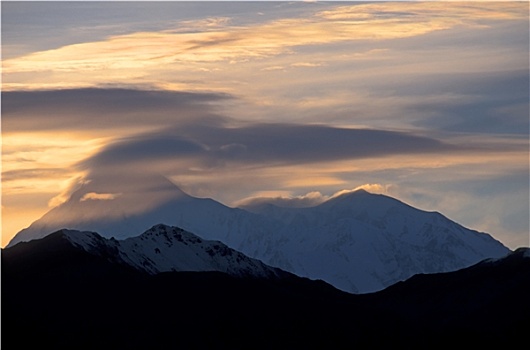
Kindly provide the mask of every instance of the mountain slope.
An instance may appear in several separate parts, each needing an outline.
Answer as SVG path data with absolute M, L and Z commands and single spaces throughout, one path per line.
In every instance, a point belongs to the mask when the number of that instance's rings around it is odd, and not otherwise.
M 487 257 L 502 257 L 510 251 L 489 235 L 464 228 L 435 212 L 427 212 L 419 210 L 387 196 L 370 194 L 362 189 L 329 200 L 318 206 L 309 208 L 283 208 L 271 206 L 263 206 L 254 212 L 283 222 L 281 229 L 275 233 L 281 243 L 269 254 L 256 255 L 260 259 L 276 266 L 292 266 L 292 270 L 307 276 L 326 276 L 325 280 L 341 289 L 353 292 L 369 292 L 378 290 L 419 273 L 431 273 L 452 271 L 469 266 Z M 276 260 L 277 255 L 283 260 Z
M 251 257 L 301 276 L 324 280 L 345 291 L 363 293 L 376 291 L 420 273 L 432 273 L 457 270 L 471 265 L 483 259 L 502 257 L 510 251 L 489 235 L 466 229 L 439 214 L 421 211 L 389 197 L 358 191 L 333 198 L 315 207 L 301 208 L 284 208 L 265 205 L 260 208 L 230 208 L 213 200 L 190 197 L 164 178 L 146 180 L 146 195 L 140 196 L 136 190 L 129 192 L 124 189 L 109 200 L 84 199 L 90 194 L 106 194 L 110 189 L 98 186 L 97 180 L 86 184 L 76 191 L 67 202 L 53 209 L 14 237 L 9 245 L 37 238 L 65 227 L 78 230 L 95 231 L 106 237 L 126 238 L 138 235 L 150 227 L 159 223 L 180 227 L 209 240 L 217 240 Z
M 281 278 L 263 278 L 237 277 L 216 271 L 198 272 L 168 272 L 148 274 L 116 259 L 116 251 L 104 252 L 99 244 L 93 244 L 94 234 L 78 235 L 76 245 L 71 240 L 75 232 L 60 232 L 2 250 L 3 347 L 14 349 L 32 348 L 37 341 L 39 346 L 57 349 L 130 349 L 205 348 L 230 349 L 283 347 L 290 344 L 306 344 L 308 339 L 324 345 L 336 334 L 350 335 L 355 326 L 351 320 L 343 324 L 333 321 L 328 325 L 319 324 L 318 320 L 331 319 L 347 295 L 320 281 L 312 281 L 287 274 Z M 21 331 L 32 336 L 20 337 Z M 101 254 L 87 251 L 96 248 Z
M 105 187 L 105 182 L 95 180 L 83 185 L 64 203 L 52 209 L 25 229 L 21 230 L 11 241 L 9 247 L 19 242 L 39 238 L 63 228 L 97 232 L 106 238 L 114 237 L 118 239 L 137 236 L 156 224 L 161 223 L 181 227 L 206 239 L 216 239 L 216 236 L 227 236 L 234 235 L 236 239 L 241 239 L 253 225 L 249 221 L 257 221 L 256 216 L 242 210 L 230 208 L 210 199 L 195 198 L 186 194 L 168 180 L 162 177 L 148 177 L 143 188 L 126 188 L 110 189 Z M 96 199 L 103 194 L 111 197 L 107 200 Z
M 438 334 L 460 334 L 465 337 L 480 339 L 486 343 L 490 340 L 499 341 L 507 344 L 526 333 L 530 326 L 530 305 L 527 300 L 530 292 L 530 248 L 520 248 L 500 259 L 486 259 L 470 267 L 449 273 L 425 274 L 415 276 L 377 293 L 359 296 L 368 304 L 374 304 L 402 315 L 407 321 L 402 324 L 414 323 L 417 331 L 428 337 Z M 405 325 L 403 332 L 408 332 Z
M 128 238 L 124 240 L 107 239 L 94 232 L 84 232 L 64 229 L 51 234 L 54 242 L 59 239 L 63 240 L 80 249 L 93 255 L 103 257 L 109 261 L 130 267 L 151 274 L 174 271 L 213 271 L 222 272 L 235 277 L 268 278 L 278 278 L 285 277 L 290 274 L 279 269 L 268 266 L 258 260 L 250 258 L 243 254 L 228 247 L 221 242 L 204 240 L 193 234 L 176 227 L 159 224 L 151 228 L 139 236 Z M 51 248 L 38 247 L 39 250 L 47 250 Z M 17 250 L 19 245 L 14 245 L 13 249 Z
M 88 245 L 74 245 L 69 239 L 69 233 L 60 233 L 2 250 L 2 314 L 3 346 L 10 349 L 34 348 L 35 342 L 45 348 L 63 349 L 124 348 L 215 348 L 222 349 L 331 347 L 335 349 L 380 345 L 424 345 L 436 338 L 437 344 L 453 345 L 457 341 L 471 342 L 475 345 L 508 345 L 517 343 L 528 333 L 530 306 L 526 299 L 530 293 L 530 252 L 528 248 L 519 250 L 502 259 L 490 260 L 456 272 L 416 276 L 378 293 L 359 295 L 351 295 L 339 291 L 322 282 L 298 278 L 291 275 L 281 279 L 237 277 L 218 272 L 167 272 L 151 275 L 108 258 L 116 255 L 94 254 L 83 249 Z

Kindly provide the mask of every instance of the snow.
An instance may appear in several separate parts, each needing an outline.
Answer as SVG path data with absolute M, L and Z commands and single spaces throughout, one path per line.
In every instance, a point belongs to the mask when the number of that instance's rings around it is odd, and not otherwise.
M 164 199 L 148 211 L 126 211 L 127 204 L 139 199 L 126 192 L 111 201 L 81 201 L 73 199 L 54 209 L 17 235 L 9 245 L 18 242 L 42 237 L 63 227 L 99 232 L 102 236 L 123 239 L 137 236 L 159 223 L 180 227 L 207 240 L 220 241 L 252 258 L 304 277 L 323 280 L 342 290 L 357 293 L 374 292 L 419 273 L 432 273 L 454 271 L 471 265 L 488 258 L 497 258 L 506 255 L 510 250 L 489 235 L 467 229 L 438 213 L 422 211 L 387 196 L 358 191 L 335 197 L 317 206 L 302 208 L 285 208 L 263 204 L 252 212 L 237 208 L 230 208 L 210 199 L 201 199 L 188 196 L 175 186 L 174 192 L 164 190 Z M 205 262 L 205 250 L 213 247 L 203 242 L 199 251 L 185 250 L 183 244 L 170 235 L 166 237 L 157 230 L 140 242 L 137 238 L 121 241 L 120 246 L 126 253 L 131 264 L 169 268 L 176 265 L 185 270 L 187 263 L 196 268 L 215 268 Z M 164 237 L 164 243 L 156 254 L 150 240 L 160 241 Z M 81 188 L 74 198 L 81 198 L 84 192 Z
M 172 227 L 164 225 L 156 225 L 141 235 L 123 240 L 106 239 L 93 232 L 83 232 L 72 230 L 63 230 L 64 236 L 73 244 L 95 254 L 103 252 L 115 251 L 115 260 L 151 274 L 173 271 L 219 271 L 235 276 L 265 277 L 269 278 L 279 276 L 279 271 L 228 247 L 221 242 L 204 240 L 193 234 L 176 227 Z
M 63 229 L 62 232 L 65 237 L 71 242 L 75 245 L 82 248 L 87 251 L 91 250 L 98 246 L 98 241 L 102 240 L 98 233 L 85 231 L 81 232 L 76 230 Z

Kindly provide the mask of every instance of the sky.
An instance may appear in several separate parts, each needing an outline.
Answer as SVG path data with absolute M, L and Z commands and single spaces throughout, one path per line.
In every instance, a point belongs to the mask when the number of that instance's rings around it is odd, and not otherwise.
M 294 206 L 315 205 L 341 192 L 360 188 L 388 195 L 423 210 L 436 211 L 469 228 L 488 233 L 511 249 L 529 245 L 529 2 L 520 2 L 212 2 L 1 2 L 2 32 L 2 245 L 53 207 L 62 204 L 80 184 L 97 180 L 102 189 L 84 200 L 111 200 L 125 191 L 140 191 L 146 178 L 162 174 L 190 195 L 213 198 L 231 207 L 264 200 Z

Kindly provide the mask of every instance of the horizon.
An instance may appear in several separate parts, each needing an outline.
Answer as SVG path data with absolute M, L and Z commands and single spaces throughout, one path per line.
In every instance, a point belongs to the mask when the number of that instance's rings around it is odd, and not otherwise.
M 147 179 L 161 174 L 191 196 L 211 198 L 232 207 L 250 200 L 285 198 L 293 203 L 318 203 L 344 191 L 360 189 L 389 196 L 422 210 L 436 211 L 467 228 L 488 233 L 512 250 L 530 246 L 529 197 L 529 2 L 398 3 L 322 2 L 210 2 L 14 2 L 2 2 L 2 248 L 15 234 L 70 197 L 79 186 L 91 182 L 100 186 L 78 200 L 111 201 L 129 190 L 141 196 L 152 192 Z

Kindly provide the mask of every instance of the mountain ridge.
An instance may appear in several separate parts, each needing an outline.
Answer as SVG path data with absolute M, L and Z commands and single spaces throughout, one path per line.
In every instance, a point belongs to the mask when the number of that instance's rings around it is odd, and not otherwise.
M 363 293 L 376 291 L 416 274 L 450 271 L 469 266 L 485 258 L 496 258 L 508 254 L 510 250 L 487 234 L 467 229 L 438 213 L 422 211 L 390 197 L 359 191 L 338 196 L 316 206 L 301 208 L 270 207 L 263 213 L 228 207 L 211 199 L 196 198 L 186 194 L 169 181 L 155 179 L 145 185 L 150 189 L 155 188 L 157 193 L 145 196 L 148 203 L 159 203 L 144 212 L 123 214 L 129 203 L 140 200 L 139 194 L 113 189 L 122 194 L 110 200 L 93 200 L 79 201 L 88 193 L 106 193 L 112 191 L 93 182 L 77 190 L 70 200 L 46 214 L 16 236 L 8 246 L 20 241 L 39 237 L 63 227 L 84 231 L 95 231 L 108 238 L 113 236 L 120 239 L 138 235 L 157 223 L 180 227 L 207 240 L 218 240 L 252 258 L 304 277 L 324 280 L 345 291 Z M 97 210 L 99 216 L 86 220 L 86 211 Z M 160 189 L 164 196 L 158 196 Z
M 530 325 L 527 316 L 530 310 L 527 298 L 530 291 L 530 247 L 518 250 L 503 258 L 484 261 L 459 271 L 416 276 L 375 293 L 355 295 L 342 292 L 321 281 L 313 281 L 293 276 L 281 279 L 238 277 L 217 271 L 201 272 L 164 272 L 151 274 L 88 252 L 57 235 L 49 235 L 41 239 L 19 244 L 2 250 L 2 290 L 3 346 L 15 349 L 31 348 L 36 338 L 41 346 L 57 349 L 130 348 L 162 349 L 167 347 L 244 349 L 250 347 L 259 349 L 325 347 L 349 349 L 356 346 L 391 345 L 423 346 L 434 339 L 441 344 L 454 345 L 455 340 L 487 345 L 519 343 Z M 20 337 L 21 328 L 32 337 Z
M 268 266 L 260 261 L 250 258 L 218 241 L 205 240 L 191 233 L 177 227 L 157 224 L 138 236 L 118 240 L 113 237 L 109 239 L 102 236 L 95 232 L 62 229 L 47 236 L 56 236 L 55 239 L 62 239 L 90 254 L 103 257 L 111 262 L 128 266 L 151 275 L 173 271 L 219 271 L 235 277 L 268 278 L 281 278 L 292 274 L 279 269 Z

